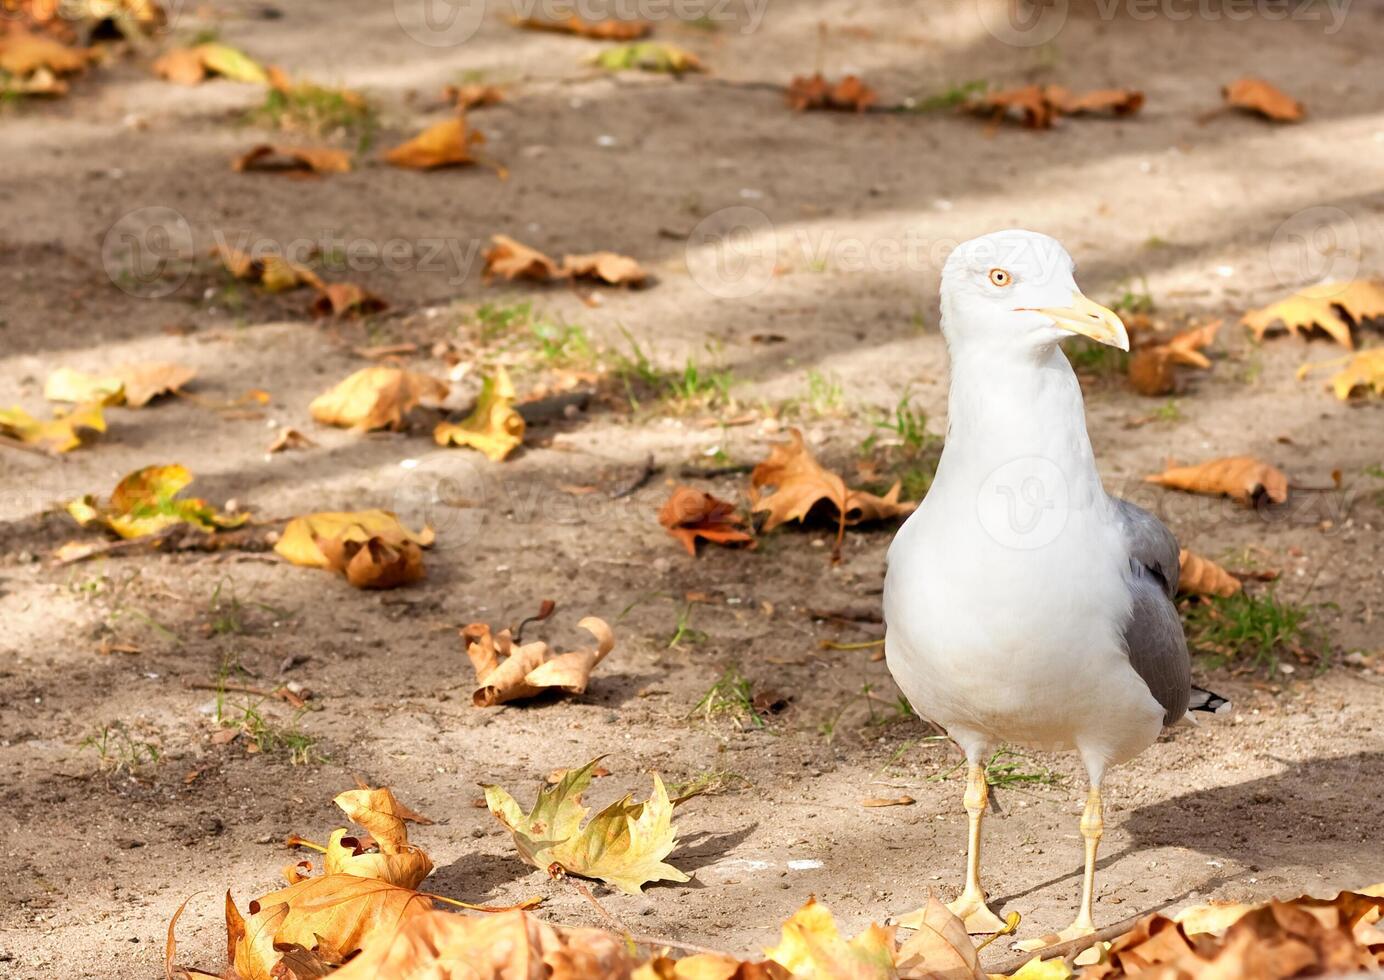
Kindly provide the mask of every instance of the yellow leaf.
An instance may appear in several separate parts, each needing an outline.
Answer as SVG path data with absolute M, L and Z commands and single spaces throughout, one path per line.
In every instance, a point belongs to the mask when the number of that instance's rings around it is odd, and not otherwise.
M 1357 388 L 1364 388 L 1367 394 L 1372 390 L 1377 395 L 1384 396 L 1384 347 L 1379 347 L 1354 354 L 1344 368 L 1331 378 L 1329 384 L 1338 398 L 1343 401 L 1348 401 Z
M 347 956 L 377 941 L 387 942 L 408 920 L 431 911 L 433 904 L 430 898 L 415 891 L 380 880 L 347 874 L 330 874 L 303 880 L 264 896 L 250 904 L 251 919 L 246 921 L 249 929 L 257 916 L 283 904 L 288 910 L 274 925 L 271 941 L 280 946 L 296 943 L 310 950 L 323 946 Z M 249 945 L 252 939 L 248 932 L 242 943 Z M 240 959 L 237 955 L 236 966 L 240 972 Z
M 415 888 L 432 870 L 432 862 L 422 850 L 409 842 L 405 821 L 431 822 L 399 803 L 388 788 L 363 788 L 339 794 L 334 801 L 352 821 L 367 829 L 370 834 L 352 837 L 344 830 L 333 831 L 324 858 L 326 873 L 346 873 L 383 880 L 408 888 Z
M 235 81 L 257 84 L 268 84 L 269 79 L 263 67 L 240 50 L 221 43 L 210 42 L 198 45 L 195 49 L 208 72 L 220 75 Z
M 894 963 L 894 928 L 872 924 L 863 933 L 848 941 L 841 936 L 829 910 L 813 897 L 783 925 L 779 944 L 765 951 L 767 957 L 788 969 L 795 978 L 806 980 L 892 980 L 898 976 Z
M 615 71 L 636 69 L 645 71 L 676 74 L 705 71 L 704 67 L 696 55 L 673 44 L 651 41 L 642 41 L 607 48 L 592 59 L 593 63 L 608 70 Z
M 1306 288 L 1282 300 L 1265 307 L 1247 312 L 1241 320 L 1260 341 L 1275 323 L 1281 322 L 1288 331 L 1310 335 L 1314 327 L 1322 329 L 1347 349 L 1354 349 L 1350 320 L 1357 324 L 1368 319 L 1384 316 L 1384 283 L 1368 280 L 1328 282 Z
M 130 473 L 117 484 L 106 507 L 99 507 L 91 496 L 67 503 L 66 510 L 80 524 L 103 523 L 126 540 L 151 535 L 177 524 L 189 524 L 209 533 L 242 525 L 248 520 L 249 514 L 230 515 L 221 513 L 204 500 L 193 498 L 181 499 L 176 496 L 195 479 L 184 466 L 173 465 L 147 467 Z
M 356 372 L 329 391 L 317 397 L 309 407 L 312 417 L 320 423 L 365 431 L 383 428 L 398 430 L 404 428 L 404 416 L 424 400 L 439 401 L 447 396 L 449 389 L 445 383 L 427 375 L 395 368 L 371 367 Z
M 419 580 L 425 575 L 420 548 L 431 547 L 435 535 L 429 527 L 415 534 L 402 525 L 394 514 L 380 510 L 357 512 L 325 512 L 297 517 L 289 522 L 275 547 L 275 552 L 293 564 L 339 571 L 357 588 L 390 588 Z
M 99 404 L 104 406 L 117 405 L 124 401 L 124 384 L 116 377 L 87 374 L 63 366 L 51 373 L 45 383 L 44 396 L 47 400 L 57 402 Z
M 449 166 L 468 164 L 476 162 L 471 152 L 471 146 L 484 141 L 483 135 L 477 131 L 468 133 L 465 117 L 458 116 L 430 127 L 414 138 L 389 150 L 385 155 L 386 162 L 401 168 L 426 170 Z
M 654 791 L 647 802 L 636 803 L 628 796 L 606 807 L 582 829 L 581 824 L 588 811 L 579 798 L 590 782 L 599 758 L 578 769 L 568 771 L 557 785 L 543 787 L 532 810 L 526 815 L 514 799 L 499 786 L 484 785 L 488 808 L 510 830 L 522 859 L 545 872 L 556 867 L 570 874 L 602 880 L 628 894 L 638 894 L 646 883 L 660 880 L 687 881 L 689 877 L 662 860 L 676 847 L 675 829 L 671 824 L 673 808 L 659 775 L 653 775 Z
M 512 407 L 516 392 L 504 367 L 498 367 L 494 375 L 484 381 L 476 406 L 470 415 L 459 423 L 442 422 L 435 428 L 434 437 L 437 444 L 467 446 L 479 450 L 494 462 L 501 462 L 522 443 L 525 432 L 525 419 Z
M 52 373 L 45 384 L 44 395 L 50 401 L 87 403 L 96 402 L 106 405 L 124 404 L 132 408 L 141 408 L 159 396 L 177 392 L 197 375 L 196 369 L 168 362 L 121 365 L 105 374 L 88 374 L 67 368 L 60 368 Z
M 1062 957 L 1057 957 L 1045 960 L 1036 954 L 1018 970 L 1007 976 L 1009 980 L 1067 980 L 1075 976 Z M 1006 975 L 990 974 L 992 979 L 1004 980 Z
M 0 433 L 52 453 L 67 453 L 83 444 L 78 430 L 107 431 L 101 404 L 86 404 L 73 409 L 50 420 L 37 420 L 17 406 L 7 410 L 0 410 Z

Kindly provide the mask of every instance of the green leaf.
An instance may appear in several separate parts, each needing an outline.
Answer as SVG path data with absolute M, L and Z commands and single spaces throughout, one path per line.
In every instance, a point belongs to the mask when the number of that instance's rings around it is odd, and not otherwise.
M 199 45 L 196 49 L 205 67 L 209 71 L 236 81 L 258 84 L 268 84 L 269 80 L 263 67 L 243 52 L 227 45 L 212 42 Z

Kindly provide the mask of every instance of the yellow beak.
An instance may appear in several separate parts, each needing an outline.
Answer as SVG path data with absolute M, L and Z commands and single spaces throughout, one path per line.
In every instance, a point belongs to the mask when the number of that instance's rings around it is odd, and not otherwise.
M 1032 311 L 1051 317 L 1059 327 L 1089 338 L 1099 343 L 1116 347 L 1124 351 L 1129 351 L 1129 338 L 1125 326 L 1118 315 L 1111 310 L 1090 300 L 1079 291 L 1073 291 L 1071 306 L 1063 308 L 1041 308 Z

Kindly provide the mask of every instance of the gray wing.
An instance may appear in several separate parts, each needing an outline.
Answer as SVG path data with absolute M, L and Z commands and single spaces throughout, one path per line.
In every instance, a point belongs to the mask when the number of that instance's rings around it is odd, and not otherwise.
M 1115 498 L 1129 555 L 1129 571 L 1126 579 L 1132 598 L 1131 616 L 1124 633 L 1126 648 L 1132 665 L 1165 711 L 1165 725 L 1179 721 L 1188 709 L 1191 689 L 1190 660 L 1182 625 L 1173 601 L 1177 586 L 1180 568 L 1178 543 L 1170 530 L 1153 515 L 1131 503 Z

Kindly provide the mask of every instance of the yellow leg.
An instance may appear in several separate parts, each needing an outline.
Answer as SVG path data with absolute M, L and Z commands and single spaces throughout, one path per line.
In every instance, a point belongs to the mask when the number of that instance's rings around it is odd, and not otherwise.
M 968 815 L 968 845 L 965 883 L 962 894 L 947 907 L 963 920 L 969 934 L 984 934 L 997 932 L 1005 927 L 1005 922 L 987 907 L 985 894 L 980 884 L 980 851 L 982 818 L 988 802 L 988 788 L 984 766 L 972 765 L 969 769 L 964 805 Z M 899 918 L 898 925 L 915 929 L 922 921 L 923 909 Z
M 1071 926 L 1054 935 L 1049 935 L 1017 944 L 1019 948 L 1028 951 L 1039 950 L 1047 946 L 1092 934 L 1095 930 L 1093 918 L 1094 887 L 1097 853 L 1103 830 L 1103 819 L 1101 795 L 1098 786 L 1091 786 L 1079 827 L 1085 843 L 1085 860 L 1082 893 L 1078 914 Z

